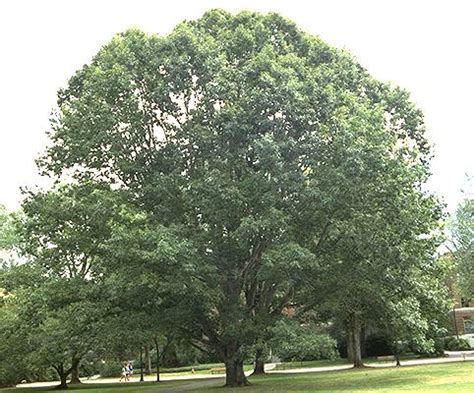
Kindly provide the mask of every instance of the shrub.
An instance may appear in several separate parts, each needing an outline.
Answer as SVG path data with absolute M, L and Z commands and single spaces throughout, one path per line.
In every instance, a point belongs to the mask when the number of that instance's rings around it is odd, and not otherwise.
M 301 361 L 327 359 L 333 359 L 338 358 L 337 344 L 336 340 L 326 334 L 316 334 L 315 330 L 313 326 L 300 326 L 299 324 L 291 322 L 281 322 L 275 329 L 275 335 L 272 341 L 272 348 L 274 353 L 283 361 Z
M 466 340 L 461 338 L 459 339 L 455 337 L 449 337 L 445 339 L 444 344 L 444 349 L 446 350 L 453 351 L 457 351 L 470 350 L 471 348 L 469 342 Z
M 433 356 L 440 356 L 444 355 L 444 347 L 445 343 L 443 339 L 441 338 L 435 338 L 434 341 L 434 351 Z
M 388 340 L 385 335 L 376 333 L 368 336 L 365 340 L 365 356 L 374 356 L 391 355 L 393 351 Z
M 102 378 L 103 377 L 118 377 L 121 375 L 121 371 L 123 366 L 119 361 L 106 361 L 99 364 L 99 372 Z

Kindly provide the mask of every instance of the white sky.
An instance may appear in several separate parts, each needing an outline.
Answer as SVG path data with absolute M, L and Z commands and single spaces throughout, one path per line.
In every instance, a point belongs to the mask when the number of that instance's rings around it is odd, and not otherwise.
M 163 1 L 141 0 L 120 1 L 96 0 L 52 0 L 30 1 L 0 0 L 0 203 L 11 209 L 18 208 L 21 198 L 19 187 L 46 183 L 38 177 L 34 160 L 45 147 L 49 115 L 55 104 L 57 90 L 66 84 L 69 77 L 84 64 L 116 33 L 131 27 L 138 27 L 147 32 L 166 33 L 183 19 L 195 19 L 211 8 L 222 8 L 235 12 L 243 9 L 278 12 L 294 21 L 305 31 L 319 36 L 330 44 L 350 50 L 364 67 L 375 77 L 401 86 L 411 91 L 413 99 L 425 113 L 429 139 L 435 147 L 430 188 L 443 198 L 451 211 L 462 198 L 461 188 L 467 174 L 474 175 L 473 134 L 474 50 L 474 1 L 450 0 L 446 1 L 330 0 L 319 1 L 303 0 L 236 1 L 230 0 Z

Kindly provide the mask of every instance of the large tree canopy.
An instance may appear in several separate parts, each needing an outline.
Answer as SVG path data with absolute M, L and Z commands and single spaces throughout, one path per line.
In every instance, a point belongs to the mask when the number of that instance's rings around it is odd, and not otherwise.
M 134 29 L 118 35 L 70 79 L 68 87 L 59 92 L 58 109 L 50 131 L 51 145 L 38 163 L 45 173 L 106 182 L 123 190 L 130 200 L 151 218 L 151 224 L 181 241 L 187 258 L 177 261 L 175 280 L 182 280 L 191 295 L 182 327 L 190 326 L 196 345 L 216 353 L 226 364 L 227 385 L 244 385 L 243 348 L 255 340 L 260 320 L 277 318 L 297 290 L 327 257 L 323 252 L 343 237 L 349 245 L 357 230 L 356 221 L 368 222 L 396 198 L 402 202 L 404 192 L 420 192 L 418 203 L 423 204 L 419 187 L 426 178 L 429 148 L 425 139 L 422 115 L 409 100 L 407 93 L 376 81 L 349 55 L 298 29 L 293 23 L 275 14 L 240 13 L 235 16 L 215 9 L 196 21 L 182 23 L 166 36 L 148 35 Z M 166 257 L 166 246 L 157 250 Z

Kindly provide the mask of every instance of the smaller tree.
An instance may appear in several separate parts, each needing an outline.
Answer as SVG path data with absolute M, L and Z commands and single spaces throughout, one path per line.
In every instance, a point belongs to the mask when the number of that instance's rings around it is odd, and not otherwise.
M 81 359 L 97 345 L 97 332 L 103 328 L 102 317 L 102 312 L 95 302 L 82 299 L 56 310 L 52 309 L 48 310 L 42 308 L 42 322 L 33 329 L 31 338 L 35 349 L 28 358 L 33 364 L 53 366 L 59 377 L 61 389 L 67 389 L 67 378 L 78 369 Z
M 24 213 L 17 222 L 21 240 L 20 247 L 23 253 L 28 259 L 27 265 L 34 272 L 35 280 L 19 278 L 12 281 L 12 292 L 15 297 L 28 292 L 23 304 L 28 311 L 23 319 L 30 329 L 24 332 L 25 339 L 35 343 L 35 350 L 27 356 L 32 364 L 54 367 L 59 376 L 62 388 L 66 387 L 66 380 L 71 373 L 73 382 L 79 382 L 79 368 L 82 357 L 97 346 L 97 333 L 100 329 L 102 316 L 106 313 L 107 303 L 103 290 L 103 271 L 101 263 L 103 256 L 102 245 L 110 235 L 110 223 L 115 213 L 115 201 L 109 189 L 96 183 L 85 182 L 80 185 L 60 185 L 46 192 L 29 193 L 23 205 Z M 14 271 L 21 272 L 21 268 Z
M 461 292 L 466 298 L 471 298 L 474 293 L 474 198 L 467 198 L 459 204 L 453 217 L 448 224 L 453 254 L 457 263 L 460 281 L 460 286 Z
M 447 333 L 448 315 L 450 304 L 448 290 L 445 284 L 451 269 L 442 259 L 434 258 L 421 266 L 412 266 L 406 273 L 407 277 L 396 292 L 391 291 L 383 293 L 386 299 L 385 306 L 374 320 L 386 335 L 398 365 L 400 365 L 399 357 L 402 351 L 409 347 L 417 352 L 432 355 L 437 352 L 436 342 Z
M 180 328 L 181 324 L 190 315 L 183 316 L 182 311 L 192 301 L 189 292 L 189 272 L 186 266 L 189 260 L 189 244 L 181 239 L 173 228 L 168 228 L 156 222 L 145 212 L 133 205 L 122 203 L 111 225 L 111 236 L 103 245 L 106 254 L 102 260 L 103 266 L 103 282 L 108 294 L 107 298 L 110 305 L 110 311 L 104 318 L 107 325 L 106 334 L 101 334 L 102 346 L 105 355 L 121 360 L 138 354 L 141 348 L 150 355 L 150 348 L 154 347 L 157 378 L 160 382 L 160 365 L 167 350 L 175 339 L 185 336 L 185 332 Z
M 85 284 L 78 280 L 59 280 L 48 277 L 36 264 L 10 267 L 2 276 L 2 286 L 7 288 L 8 294 L 0 311 L 0 322 L 7 337 L 1 342 L 9 358 L 22 360 L 13 364 L 20 372 L 15 374 L 22 379 L 30 379 L 45 373 L 50 366 L 56 371 L 60 380 L 60 388 L 67 388 L 66 380 L 78 366 L 82 357 L 97 346 L 96 332 L 102 330 L 102 315 L 104 311 L 96 300 L 100 297 L 94 285 Z
M 0 294 L 0 359 L 9 360 L 0 362 L 0 387 L 13 386 L 25 379 L 29 379 L 32 368 L 25 355 L 32 349 L 28 341 L 24 337 L 24 331 L 28 328 L 28 324 L 23 324 L 18 315 L 18 302 L 12 294 L 2 290 Z

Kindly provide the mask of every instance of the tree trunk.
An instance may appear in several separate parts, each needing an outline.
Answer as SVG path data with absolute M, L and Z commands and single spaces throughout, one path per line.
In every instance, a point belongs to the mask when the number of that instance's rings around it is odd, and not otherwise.
M 365 341 L 366 334 L 366 330 L 365 326 L 361 326 L 360 339 L 361 355 L 363 358 L 367 356 L 366 353 L 366 339 Z
M 361 333 L 360 320 L 356 314 L 352 314 L 349 319 L 350 328 L 350 332 L 352 343 L 352 360 L 354 367 L 363 367 L 364 365 L 362 360 L 361 351 Z
M 71 379 L 70 384 L 80 384 L 81 382 L 79 376 L 79 370 L 81 358 L 75 357 L 74 356 L 72 360 L 72 364 Z
M 160 352 L 159 347 L 158 340 L 155 336 L 154 338 L 154 340 L 156 351 L 156 381 L 159 382 L 160 382 Z
M 391 350 L 392 348 L 392 353 L 395 358 L 397 367 L 401 366 L 400 359 L 400 355 L 402 351 L 401 344 L 399 346 L 399 341 L 395 339 L 392 339 Z
M 264 364 L 265 364 L 263 356 L 263 350 L 261 347 L 257 347 L 256 352 L 255 359 L 255 363 L 254 370 L 252 374 L 252 375 L 259 374 L 263 374 L 265 373 L 264 368 Z
M 59 384 L 58 389 L 67 389 L 68 387 L 67 383 L 67 379 L 68 375 L 66 373 L 62 373 L 60 376 L 60 386 Z
M 173 342 L 169 342 L 163 350 L 162 358 L 162 362 L 165 367 L 177 367 L 179 366 L 179 362 L 177 357 L 176 348 L 176 347 Z
M 57 372 L 60 379 L 60 385 L 54 388 L 57 390 L 64 390 L 68 389 L 67 380 L 67 378 L 71 370 L 72 369 L 66 370 L 64 370 L 64 366 L 61 362 L 61 364 L 57 366 L 53 366 L 54 368 Z
M 354 361 L 353 350 L 353 344 L 352 333 L 349 322 L 346 327 L 346 332 L 347 352 L 347 358 L 350 363 L 353 363 Z
M 243 366 L 243 361 L 240 356 L 234 356 L 225 360 L 225 364 L 226 368 L 226 381 L 225 386 L 230 387 L 241 387 L 249 385 L 248 381 L 244 373 Z
M 401 366 L 400 359 L 400 357 L 398 353 L 399 352 L 395 353 L 395 356 L 394 354 L 396 361 L 396 366 L 399 367 Z
M 152 373 L 151 359 L 150 354 L 149 346 L 147 344 L 144 348 L 145 364 L 145 374 L 148 375 Z

